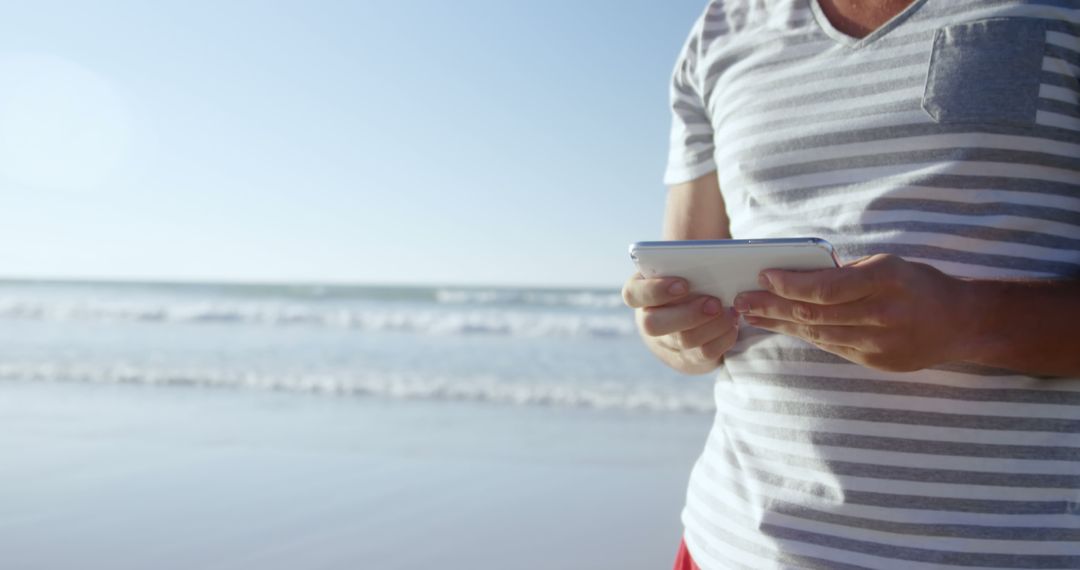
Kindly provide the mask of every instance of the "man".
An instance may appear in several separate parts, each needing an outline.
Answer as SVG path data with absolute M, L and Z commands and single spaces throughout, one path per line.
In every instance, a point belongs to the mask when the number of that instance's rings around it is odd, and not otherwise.
M 726 300 L 692 295 L 683 280 L 630 278 L 622 290 L 649 348 L 666 364 L 692 375 L 718 369 L 715 424 L 690 479 L 683 521 L 686 529 L 677 567 L 714 569 L 817 568 L 1080 568 L 1080 85 L 1080 0 L 713 0 L 695 26 L 674 71 L 672 148 L 665 180 L 669 187 L 664 226 L 665 240 L 817 236 L 830 240 L 847 263 L 840 269 L 800 273 L 770 270 L 761 275 L 762 290 Z

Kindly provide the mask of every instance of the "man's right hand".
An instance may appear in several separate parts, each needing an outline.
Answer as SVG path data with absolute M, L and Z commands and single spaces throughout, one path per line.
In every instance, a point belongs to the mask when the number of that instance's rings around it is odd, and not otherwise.
M 714 297 L 689 294 L 687 281 L 677 278 L 645 278 L 638 273 L 627 280 L 622 290 L 623 301 L 634 310 L 637 326 L 651 351 L 666 364 L 678 371 L 688 374 L 705 374 L 719 367 L 726 352 L 736 343 L 738 328 L 738 316 L 733 310 L 724 308 L 720 300 Z

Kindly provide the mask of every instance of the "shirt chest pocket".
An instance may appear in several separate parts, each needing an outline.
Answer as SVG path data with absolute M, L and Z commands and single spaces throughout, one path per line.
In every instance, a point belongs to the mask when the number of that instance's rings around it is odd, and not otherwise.
M 923 109 L 937 122 L 947 124 L 970 123 L 1022 126 L 1034 125 L 1046 39 L 1045 23 L 1041 20 L 1032 18 L 997 18 L 977 21 L 940 28 L 935 35 L 922 104 Z

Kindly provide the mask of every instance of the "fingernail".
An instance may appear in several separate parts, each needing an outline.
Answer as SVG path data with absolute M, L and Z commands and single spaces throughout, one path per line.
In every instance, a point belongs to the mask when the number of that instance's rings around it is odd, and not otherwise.
M 668 290 L 670 294 L 675 295 L 681 295 L 687 292 L 687 288 L 685 284 L 681 282 L 677 282 L 669 286 Z
M 734 302 L 734 309 L 739 313 L 745 313 L 750 312 L 751 308 L 748 302 L 743 298 L 737 297 Z
M 714 316 L 719 314 L 721 307 L 720 303 L 715 299 L 708 299 L 703 305 L 703 312 L 707 315 Z
M 764 289 L 768 290 L 772 290 L 772 284 L 770 278 L 767 273 L 763 272 L 759 274 L 758 282 Z

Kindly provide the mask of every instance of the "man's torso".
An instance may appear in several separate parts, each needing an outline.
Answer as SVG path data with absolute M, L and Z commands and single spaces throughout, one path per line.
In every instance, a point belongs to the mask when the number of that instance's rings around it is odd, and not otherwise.
M 685 141 L 711 131 L 712 152 L 735 239 L 814 235 L 830 240 L 845 259 L 890 252 L 966 278 L 1080 278 L 1080 4 L 1051 0 L 1038 2 L 919 0 L 862 40 L 843 34 L 808 0 L 778 2 L 714 1 L 698 29 L 694 74 L 708 126 L 686 125 Z M 1043 379 L 961 364 L 907 374 L 875 372 L 847 362 L 794 339 L 749 328 L 729 354 L 716 386 L 717 418 L 703 454 L 693 470 L 684 517 L 689 549 L 702 568 L 897 568 L 996 567 L 1080 568 L 1080 379 Z

